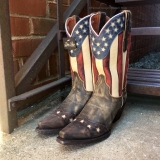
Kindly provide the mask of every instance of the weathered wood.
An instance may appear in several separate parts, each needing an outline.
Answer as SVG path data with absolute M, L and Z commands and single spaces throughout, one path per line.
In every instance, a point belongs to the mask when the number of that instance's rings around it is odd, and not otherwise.
M 17 125 L 17 114 L 16 110 L 14 110 L 11 112 L 9 112 L 8 105 L 8 99 L 14 96 L 15 96 L 14 78 L 13 65 L 13 59 L 11 47 L 11 42 L 10 25 L 9 18 L 10 20 L 9 13 L 8 0 L 1 0 L 0 3 L 0 78 L 1 76 L 0 81 L 0 131 L 6 132 L 7 133 L 11 133 L 13 130 Z
M 133 35 L 131 36 L 142 35 L 160 35 L 160 27 L 142 27 L 138 28 L 132 28 L 131 34 Z
M 39 73 L 41 69 L 47 61 L 57 46 L 57 38 L 58 24 L 54 25 L 54 26 L 43 41 L 40 44 L 30 57 L 21 69 L 16 75 L 15 77 L 16 89 L 17 94 L 21 94 L 27 91 L 28 88 L 33 81 L 36 77 L 38 73 Z M 74 14 L 78 15 L 84 7 L 86 5 L 86 1 L 84 0 L 74 0 L 68 8 L 64 14 L 63 18 L 63 22 L 70 16 Z
M 128 81 L 127 86 L 127 91 L 133 93 L 140 94 L 149 95 L 156 96 L 160 96 L 160 85 L 158 84 L 144 83 L 140 82 L 142 83 L 138 83 L 134 81 Z
M 58 64 L 59 74 L 59 78 L 61 78 L 65 76 L 65 56 L 64 52 L 63 41 L 60 37 L 62 35 L 60 35 L 62 30 L 64 30 L 64 23 L 62 15 L 63 13 L 63 5 L 62 0 L 58 0 L 57 3 L 57 15 L 58 27 L 59 31 L 57 39 L 58 43 Z
M 9 105 L 10 105 L 9 107 L 10 111 L 15 110 L 15 108 L 18 109 L 20 108 L 21 109 L 25 107 L 30 106 L 33 102 L 35 103 L 37 101 L 41 100 L 41 98 L 42 98 L 50 93 L 52 93 L 57 90 L 61 87 L 65 87 L 65 85 L 67 85 L 71 83 L 71 76 L 68 76 L 64 77 L 58 80 L 42 86 L 32 90 L 24 93 L 20 95 L 16 96 L 13 97 L 9 99 Z
M 152 81 L 153 77 L 155 78 L 153 79 L 160 79 L 160 73 L 159 75 L 155 74 L 143 73 L 145 74 L 139 73 L 130 73 L 129 71 L 128 76 L 129 77 L 140 77 L 145 76 L 145 78 L 151 78 Z
M 115 0 L 115 3 L 120 4 L 125 6 L 130 5 L 132 6 L 137 5 L 142 5 L 155 4 L 159 4 L 160 2 L 159 0 Z
M 133 68 L 129 68 L 127 82 L 127 90 L 132 93 L 143 94 L 147 95 L 160 96 L 160 70 L 143 69 Z

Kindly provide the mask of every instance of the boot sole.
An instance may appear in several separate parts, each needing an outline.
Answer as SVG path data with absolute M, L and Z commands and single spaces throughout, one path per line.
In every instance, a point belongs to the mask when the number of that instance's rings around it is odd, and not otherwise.
M 41 129 L 37 127 L 35 130 L 38 134 L 47 135 L 58 134 L 59 132 L 62 128 L 56 129 Z
M 64 139 L 60 137 L 57 137 L 56 141 L 61 144 L 64 145 L 70 145 L 81 144 L 85 144 L 94 143 L 102 141 L 106 139 L 110 136 L 111 132 L 112 131 L 110 131 L 106 133 L 101 136 L 95 138 L 89 139 L 76 140 L 72 140 Z
M 100 142 L 108 138 L 111 134 L 111 130 L 109 130 L 109 131 L 102 135 L 101 136 L 90 139 L 80 139 L 74 140 L 68 139 L 64 139 L 58 136 L 56 140 L 57 142 L 63 145 L 69 145 L 82 144 L 86 144 Z M 125 104 L 118 110 L 118 111 L 112 123 L 113 126 L 113 123 L 117 122 L 120 118 L 122 114 Z

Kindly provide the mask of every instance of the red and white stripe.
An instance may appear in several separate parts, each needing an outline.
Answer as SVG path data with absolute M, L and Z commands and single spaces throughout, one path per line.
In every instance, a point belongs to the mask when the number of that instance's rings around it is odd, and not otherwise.
M 73 72 L 77 72 L 81 80 L 84 82 L 85 88 L 88 91 L 93 91 L 92 73 L 91 68 L 91 57 L 89 43 L 89 37 L 87 36 L 83 42 L 82 45 L 81 51 L 78 55 L 77 57 L 71 57 L 70 55 L 70 61 L 71 67 Z
M 120 97 L 122 94 L 122 89 L 125 87 L 126 83 L 126 79 L 128 64 L 129 54 L 128 56 L 130 46 L 128 44 L 128 48 L 126 52 L 124 54 L 123 49 L 123 32 L 118 35 L 117 36 L 112 43 L 110 49 L 110 51 L 106 58 L 100 60 L 95 58 L 93 55 L 92 60 L 94 76 L 94 82 L 96 83 L 98 79 L 98 75 L 104 75 L 106 78 L 106 83 L 110 88 L 110 94 L 114 97 Z

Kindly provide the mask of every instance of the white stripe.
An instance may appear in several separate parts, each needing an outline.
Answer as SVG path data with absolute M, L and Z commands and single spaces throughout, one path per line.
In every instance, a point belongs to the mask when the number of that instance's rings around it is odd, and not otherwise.
M 91 58 L 89 44 L 89 37 L 87 36 L 83 42 L 82 45 L 83 63 L 84 61 L 84 71 L 85 75 L 86 89 L 88 91 L 93 91 L 93 86 L 92 75 L 91 62 Z
M 124 85 L 124 81 L 125 71 L 126 61 L 127 53 L 127 49 L 124 53 L 123 50 L 123 44 L 122 46 L 122 64 L 123 62 L 122 67 L 122 88 L 123 90 L 125 86 Z M 126 24 L 127 20 L 126 22 L 127 16 L 127 12 L 129 11 L 124 11 L 125 15 L 125 30 L 123 32 L 123 42 L 124 44 L 124 40 L 126 29 Z
M 125 52 L 121 52 L 123 53 L 122 58 L 123 56 L 122 61 L 123 59 L 122 64 L 123 62 L 122 67 L 123 67 L 122 70 L 122 90 L 125 86 L 124 87 L 124 82 L 125 70 L 126 66 L 125 68 L 126 64 L 126 60 L 127 54 L 127 49 Z M 122 49 L 123 51 L 123 46 Z
M 93 87 L 93 91 L 95 88 L 95 80 L 94 73 L 93 64 L 92 66 L 92 75 Z
M 112 96 L 115 97 L 119 97 L 119 82 L 117 69 L 117 65 L 118 49 L 118 35 L 117 35 L 112 44 L 110 50 L 110 59 L 109 64 L 112 80 Z
M 103 58 L 102 60 L 100 59 L 95 59 L 96 66 L 99 74 L 97 75 L 100 75 L 101 74 L 105 76 L 103 64 Z
M 76 57 L 71 57 L 70 55 L 70 59 L 71 67 L 73 72 L 77 72 L 78 73 L 77 59 Z

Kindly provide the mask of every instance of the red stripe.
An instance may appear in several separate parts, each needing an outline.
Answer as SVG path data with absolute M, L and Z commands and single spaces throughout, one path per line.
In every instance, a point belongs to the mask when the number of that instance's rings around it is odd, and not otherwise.
M 127 75 L 129 63 L 129 57 L 131 42 L 131 33 L 129 33 L 128 40 L 127 52 L 126 63 L 125 68 L 124 81 L 124 89 L 126 87 Z
M 82 51 L 78 54 L 77 59 L 78 72 L 80 79 L 81 77 L 81 80 L 85 82 L 84 66 L 83 57 Z
M 110 92 L 112 95 L 112 87 L 111 83 L 112 85 L 111 79 L 111 75 L 109 67 L 109 58 L 110 52 L 107 57 L 103 59 L 103 65 L 104 71 L 106 78 L 106 82 L 110 87 Z
M 74 75 L 71 64 L 70 56 L 69 56 L 70 68 L 72 80 L 74 77 Z
M 95 61 L 95 58 L 96 57 L 92 56 L 92 66 L 94 74 L 94 81 L 95 85 L 98 79 L 98 72 Z
M 122 62 L 123 64 L 122 59 L 122 49 L 123 35 L 123 31 L 122 33 L 118 35 L 118 50 L 117 65 L 117 69 L 119 81 L 119 96 L 123 95 L 122 94 L 122 64 L 123 66 Z

